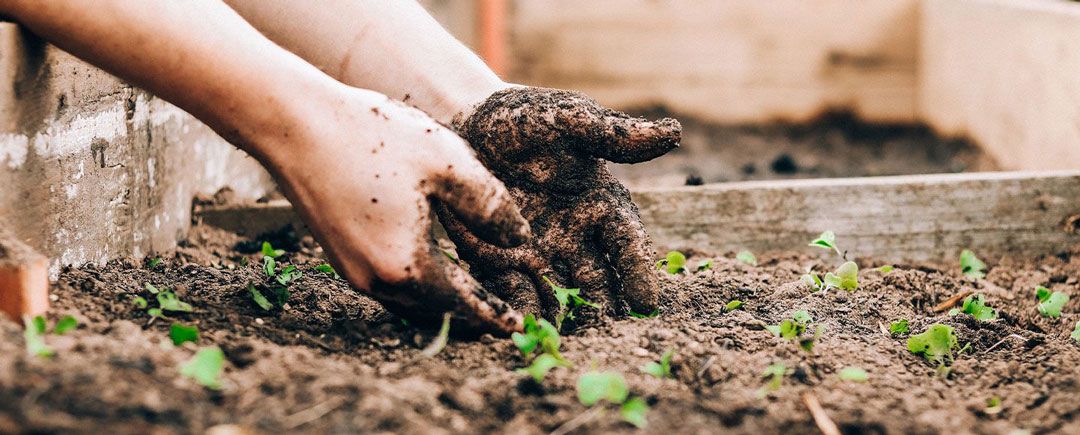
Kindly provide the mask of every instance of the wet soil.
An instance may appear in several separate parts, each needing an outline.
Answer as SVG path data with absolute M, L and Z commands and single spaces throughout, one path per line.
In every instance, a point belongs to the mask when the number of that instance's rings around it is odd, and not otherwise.
M 811 292 L 798 278 L 810 265 L 820 270 L 837 266 L 802 252 L 759 256 L 760 266 L 749 266 L 725 256 L 692 256 L 691 265 L 711 257 L 713 269 L 663 278 L 658 317 L 594 320 L 565 335 L 564 354 L 575 367 L 554 369 L 541 386 L 513 370 L 526 365 L 509 340 L 484 336 L 472 341 L 453 340 L 432 359 L 419 354 L 434 333 L 408 326 L 338 279 L 314 270 L 321 254 L 311 241 L 283 236 L 274 244 L 289 251 L 281 259 L 304 270 L 285 309 L 263 312 L 248 296 L 246 284 L 262 280 L 256 243 L 200 226 L 185 245 L 156 265 L 123 261 L 62 271 L 49 318 L 70 314 L 81 320 L 75 332 L 45 339 L 57 352 L 52 359 L 27 356 L 20 326 L 0 319 L 0 432 L 199 433 L 217 425 L 234 424 L 256 432 L 548 433 L 571 421 L 582 423 L 571 433 L 636 432 L 613 411 L 591 412 L 575 400 L 576 377 L 592 368 L 623 372 L 632 392 L 651 404 L 646 433 L 818 433 L 802 398 L 810 392 L 844 433 L 1008 433 L 1019 428 L 1041 433 L 1080 433 L 1080 346 L 1068 337 L 1080 314 L 1080 248 L 1035 259 L 985 259 L 992 266 L 985 280 L 963 278 L 956 264 L 900 264 L 889 274 L 871 271 L 872 259 L 859 260 L 864 269 L 858 291 Z M 223 389 L 214 392 L 178 375 L 178 367 L 195 353 L 196 345 L 173 346 L 168 337 L 169 321 L 153 321 L 131 301 L 136 296 L 148 297 L 144 283 L 173 288 L 195 311 L 173 315 L 173 320 L 200 327 L 200 346 L 219 345 L 226 355 Z M 958 356 L 948 375 L 905 349 L 905 336 L 889 337 L 881 327 L 898 318 L 910 319 L 912 333 L 938 321 L 952 326 L 969 351 Z M 802 308 L 826 329 L 811 354 L 763 330 Z M 931 313 L 929 308 L 966 289 L 981 292 L 1002 318 L 988 322 Z M 1036 311 L 1035 286 L 1044 285 L 1072 296 L 1060 320 L 1042 318 Z M 641 373 L 637 367 L 655 360 L 667 349 L 676 349 L 671 379 L 660 380 Z M 792 369 L 779 390 L 760 397 L 763 368 L 780 361 Z M 861 367 L 870 374 L 867 383 L 843 382 L 836 373 L 847 365 Z M 733 298 L 744 301 L 742 309 L 725 313 L 722 307 Z M 987 410 L 987 399 L 1001 397 L 1001 411 Z
M 635 165 L 609 164 L 613 173 L 630 188 L 663 187 L 746 180 L 849 177 L 988 171 L 998 170 L 999 166 L 973 142 L 961 137 L 942 137 L 923 124 L 891 124 L 869 123 L 848 112 L 828 112 L 811 121 L 803 123 L 777 122 L 749 125 L 719 124 L 660 108 L 642 108 L 631 113 L 648 118 L 673 117 L 681 122 L 683 128 L 681 146 L 661 158 Z

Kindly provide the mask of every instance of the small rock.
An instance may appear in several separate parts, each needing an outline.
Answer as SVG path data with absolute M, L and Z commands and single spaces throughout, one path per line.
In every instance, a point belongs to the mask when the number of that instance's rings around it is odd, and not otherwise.
M 635 347 L 630 351 L 633 355 L 641 357 L 645 357 L 650 355 L 649 351 L 641 347 Z
M 264 321 L 262 318 L 256 318 L 255 321 L 256 324 L 260 325 L 264 325 L 265 322 Z

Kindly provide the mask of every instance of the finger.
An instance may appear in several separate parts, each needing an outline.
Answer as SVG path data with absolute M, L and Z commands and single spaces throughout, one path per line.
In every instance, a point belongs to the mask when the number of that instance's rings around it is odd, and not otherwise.
M 681 135 L 681 125 L 677 120 L 669 118 L 653 121 L 632 117 L 624 113 L 605 108 L 601 108 L 587 116 L 576 116 L 567 120 L 574 128 L 579 136 L 587 139 L 579 143 L 579 149 L 594 156 L 617 163 L 635 163 L 647 161 L 660 156 L 679 146 Z
M 615 291 L 629 306 L 633 310 L 638 313 L 649 313 L 657 309 L 659 298 L 659 282 L 656 268 L 651 264 L 651 260 L 655 255 L 651 242 L 637 214 L 636 208 L 632 204 L 627 208 L 622 208 L 615 212 L 601 228 L 600 236 L 602 247 L 608 254 L 612 267 L 619 277 L 619 287 Z
M 543 313 L 536 288 L 532 280 L 524 273 L 514 270 L 508 270 L 491 279 L 484 279 L 485 288 L 489 289 L 497 296 L 523 314 L 533 314 L 539 316 Z
M 513 247 L 523 243 L 531 236 L 529 224 L 522 216 L 512 197 L 501 181 L 497 179 L 473 157 L 471 153 L 463 149 L 461 153 L 466 154 L 445 165 L 445 169 L 438 171 L 430 187 L 430 194 L 444 204 L 475 234 L 483 240 L 501 247 Z

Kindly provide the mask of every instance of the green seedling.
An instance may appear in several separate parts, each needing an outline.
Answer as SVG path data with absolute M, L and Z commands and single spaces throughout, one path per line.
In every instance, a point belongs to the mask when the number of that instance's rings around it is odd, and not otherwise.
M 525 316 L 524 323 L 524 333 L 515 332 L 511 335 L 512 340 L 521 352 L 523 356 L 527 358 L 535 351 L 539 350 L 539 353 L 547 353 L 560 360 L 564 360 L 560 353 L 559 349 L 561 345 L 561 338 L 557 329 L 551 323 L 544 319 L 537 320 L 532 314 Z
M 784 339 L 797 342 L 801 349 L 811 352 L 816 342 L 824 332 L 824 326 L 818 324 L 813 335 L 805 335 L 810 326 L 812 326 L 812 319 L 808 312 L 801 310 L 794 312 L 792 318 L 783 320 L 777 325 L 767 325 L 766 329 L 776 335 Z
M 133 304 L 138 308 L 143 309 L 147 308 L 148 304 L 147 300 L 143 297 L 139 296 L 137 296 L 132 299 Z
M 838 375 L 841 380 L 852 382 L 868 382 L 868 374 L 864 369 L 857 367 L 850 366 L 844 368 L 839 371 Z
M 906 319 L 900 319 L 890 323 L 889 327 L 889 331 L 890 335 L 894 336 L 898 336 L 909 332 L 909 321 Z
M 443 314 L 443 320 L 439 331 L 435 339 L 426 347 L 422 350 L 421 355 L 427 358 L 430 358 L 436 355 L 444 349 L 448 342 L 450 326 L 452 315 L 449 311 Z
M 733 311 L 742 307 L 744 303 L 740 300 L 732 300 L 725 305 L 724 310 L 726 312 L 728 312 Z
M 193 326 L 188 326 L 178 323 L 172 323 L 169 336 L 175 346 L 179 346 L 186 342 L 190 342 L 197 343 L 199 338 L 199 331 L 197 327 Z
M 1062 309 L 1069 299 L 1068 295 L 1059 291 L 1055 291 L 1051 293 L 1049 289 L 1039 286 L 1037 289 L 1037 297 L 1040 302 L 1037 307 L 1040 314 L 1046 317 L 1055 318 L 1060 318 Z
M 825 231 L 815 239 L 809 243 L 809 246 L 834 250 L 839 256 L 843 257 L 843 253 L 838 248 L 835 243 L 835 235 L 833 231 Z
M 758 390 L 758 396 L 763 398 L 772 392 L 778 391 L 782 387 L 783 379 L 789 372 L 789 371 L 785 364 L 780 362 L 768 366 L 762 373 L 762 377 L 767 379 L 766 383 Z
M 641 367 L 640 370 L 645 373 L 660 379 L 670 378 L 672 377 L 670 363 L 671 359 L 675 352 L 674 348 L 665 352 L 661 357 L 659 362 L 651 362 Z
M 47 345 L 44 338 L 46 333 L 46 323 L 43 316 L 36 316 L 32 318 L 28 316 L 24 316 L 24 336 L 27 353 L 32 356 L 47 358 L 52 356 L 56 353 L 51 347 Z
M 273 257 L 267 256 L 263 256 L 263 269 L 266 276 L 271 278 L 276 276 L 276 261 Z
M 67 315 L 59 319 L 55 325 L 53 329 L 53 333 L 57 335 L 63 335 L 70 331 L 78 327 L 78 322 L 73 316 Z
M 159 257 L 152 259 L 148 261 L 147 266 L 148 268 L 152 269 L 159 265 L 162 261 L 163 260 Z
M 559 305 L 559 311 L 555 318 L 556 322 L 555 326 L 557 330 L 561 330 L 564 319 L 574 319 L 575 310 L 583 306 L 587 306 L 600 309 L 599 305 L 587 301 L 580 296 L 580 288 L 565 288 L 558 286 L 551 281 L 547 276 L 542 276 L 543 280 L 551 287 L 555 294 L 556 299 Z
M 1000 413 L 1003 409 L 1002 403 L 1002 399 L 998 396 L 994 396 L 987 399 L 986 404 L 985 413 L 992 415 Z
M 191 379 L 207 388 L 214 390 L 219 390 L 222 386 L 220 377 L 224 367 L 224 354 L 220 348 L 214 346 L 199 349 L 192 359 L 183 364 L 180 368 L 180 374 Z
M 247 289 L 251 297 L 254 302 L 262 309 L 266 311 L 271 311 L 274 307 L 274 305 L 256 288 L 254 284 L 250 283 L 249 284 Z
M 893 271 L 894 270 L 894 266 L 890 265 L 886 265 L 874 269 L 883 274 L 887 274 Z
M 699 272 L 710 270 L 713 266 L 713 261 L 711 260 L 706 260 L 702 262 L 696 267 L 696 271 Z
M 644 314 L 635 312 L 631 309 L 628 313 L 631 317 L 638 318 L 652 318 L 657 317 L 659 313 L 658 309 L 654 309 L 651 313 Z
M 854 291 L 858 286 L 858 268 L 857 264 L 851 261 L 847 261 L 837 268 L 835 272 L 830 272 L 825 275 L 824 282 L 827 287 L 837 288 L 848 291 Z
M 964 299 L 962 307 L 958 309 L 954 308 L 949 311 L 949 315 L 956 315 L 962 313 L 972 315 L 976 320 L 983 321 L 993 320 L 997 318 L 997 311 L 985 305 L 984 296 L 981 294 L 971 295 Z
M 932 324 L 924 333 L 913 335 L 907 340 L 907 347 L 910 352 L 921 355 L 929 361 L 938 364 L 940 368 L 944 368 L 952 363 L 954 357 L 953 350 L 958 347 L 958 340 L 952 327 L 944 324 Z
M 637 397 L 633 397 L 624 402 L 620 408 L 620 415 L 622 419 L 640 429 L 647 427 L 647 415 L 649 410 L 649 406 L 643 398 Z
M 263 257 L 277 258 L 285 254 L 285 251 L 280 249 L 274 249 L 268 240 L 262 243 L 261 250 Z
M 757 266 L 758 262 L 754 254 L 748 250 L 744 250 L 737 253 L 735 258 L 739 261 L 752 266 Z
M 671 251 L 666 254 L 665 258 L 657 262 L 657 268 L 665 270 L 669 274 L 675 275 L 684 272 L 686 269 L 686 258 L 684 254 L 678 251 Z
M 985 277 L 986 264 L 976 257 L 974 253 L 970 250 L 966 249 L 960 253 L 960 260 L 961 270 L 964 275 L 974 279 L 980 279 Z
M 160 290 L 150 283 L 144 283 L 144 288 L 150 293 L 155 295 L 159 293 L 161 291 Z
M 615 404 L 621 404 L 627 399 L 629 391 L 622 375 L 615 372 L 597 372 L 593 371 L 584 374 L 579 377 L 577 384 L 577 392 L 579 400 L 584 406 L 591 406 L 602 400 Z
M 802 274 L 801 280 L 805 283 L 814 291 L 819 291 L 826 290 L 827 287 L 820 277 L 814 272 L 813 272 L 811 267 L 803 276 Z
M 1071 336 L 1075 341 L 1080 342 L 1080 320 L 1078 320 L 1074 327 L 1073 332 L 1072 330 Z
M 447 258 L 456 264 L 460 264 L 460 260 L 455 254 L 455 253 L 449 250 L 442 248 L 440 248 L 441 253 Z
M 538 383 L 542 383 L 548 372 L 556 367 L 570 367 L 569 361 L 562 360 L 550 354 L 544 353 L 536 357 L 528 367 L 517 369 L 516 372 L 520 374 L 525 374 L 531 376 Z
M 331 276 L 336 279 L 340 279 L 341 277 L 335 270 L 332 265 L 323 263 L 315 267 L 315 270 Z
M 159 292 L 156 296 L 159 307 L 162 311 L 183 312 L 193 312 L 193 307 L 188 303 L 181 301 L 175 293 L 171 290 L 166 289 Z

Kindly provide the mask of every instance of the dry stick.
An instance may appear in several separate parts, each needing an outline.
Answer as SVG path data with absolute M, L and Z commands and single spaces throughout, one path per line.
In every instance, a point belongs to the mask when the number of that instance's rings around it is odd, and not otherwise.
M 603 411 L 603 407 L 600 405 L 594 405 L 593 407 L 569 420 L 564 423 L 551 432 L 549 435 L 564 435 L 578 428 L 593 419 Z
M 283 425 L 286 430 L 291 430 L 318 419 L 322 417 L 342 405 L 344 401 L 343 397 L 337 396 L 322 402 L 311 407 L 288 416 L 284 420 Z
M 1017 334 L 1010 334 L 1000 340 L 989 348 L 984 351 L 984 353 L 988 353 L 1003 343 L 1010 338 L 1014 338 L 1027 341 L 1025 340 L 1027 339 Z
M 818 428 L 826 435 L 840 435 L 840 431 L 836 425 L 827 414 L 816 397 L 812 392 L 808 392 L 803 395 L 803 400 L 810 412 Z
M 960 302 L 965 298 L 973 293 L 971 290 L 966 290 L 951 297 L 943 302 L 932 308 L 932 311 L 936 313 L 941 312 L 947 310 L 951 308 Z

